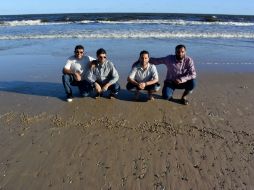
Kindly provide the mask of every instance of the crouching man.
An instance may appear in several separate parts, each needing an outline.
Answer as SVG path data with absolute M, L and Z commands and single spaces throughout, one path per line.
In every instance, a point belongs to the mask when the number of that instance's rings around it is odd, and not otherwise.
M 85 55 L 84 51 L 84 47 L 81 45 L 77 45 L 75 48 L 74 53 L 75 54 L 70 57 L 69 57 L 63 69 L 63 71 L 62 80 L 66 95 L 66 101 L 68 102 L 72 102 L 73 96 L 72 90 L 71 86 L 76 86 L 79 88 L 80 94 L 83 97 L 88 96 L 90 91 L 89 87 L 90 85 L 86 78 L 86 74 L 90 68 L 90 62 L 95 59 L 89 56 Z
M 109 98 L 116 98 L 120 90 L 120 86 L 117 81 L 119 80 L 119 76 L 117 71 L 113 63 L 107 59 L 107 55 L 105 50 L 101 48 L 96 51 L 97 59 L 98 60 L 92 61 L 90 71 L 88 75 L 88 79 L 93 89 L 95 89 L 96 93 L 95 99 L 96 98 L 103 95 L 103 93 L 109 90 L 110 91 Z
M 188 105 L 189 101 L 187 100 L 187 96 L 192 93 L 192 92 L 196 85 L 196 72 L 193 61 L 190 57 L 186 55 L 186 48 L 185 46 L 180 44 L 175 47 L 175 55 L 171 55 L 171 54 L 165 57 L 159 58 L 152 58 L 151 57 L 150 62 L 156 65 L 163 64 L 165 64 L 167 68 L 167 74 L 162 91 L 162 95 L 164 99 L 171 101 L 173 100 L 173 92 L 177 89 L 184 89 L 184 91 L 180 100 L 180 102 L 184 105 Z
M 138 63 L 134 65 L 129 75 L 127 80 L 128 82 L 126 86 L 127 90 L 136 92 L 135 93 L 135 99 L 138 100 L 139 96 L 139 91 L 142 90 L 147 90 L 148 92 L 148 99 L 150 100 L 154 100 L 153 93 L 158 91 L 160 88 L 160 84 L 158 83 L 159 79 L 157 70 L 155 66 L 155 65 L 149 63 L 149 52 L 144 50 L 140 52 L 140 55 Z

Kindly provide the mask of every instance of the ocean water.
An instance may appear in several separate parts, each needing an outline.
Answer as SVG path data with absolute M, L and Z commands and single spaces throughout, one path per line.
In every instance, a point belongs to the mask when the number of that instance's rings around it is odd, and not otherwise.
M 149 38 L 162 39 L 239 39 L 254 40 L 254 16 L 210 15 L 178 14 L 131 14 L 63 14 L 39 15 L 0 16 L 0 40 L 38 39 L 76 38 L 85 39 L 106 39 L 145 39 Z
M 207 71 L 254 72 L 254 16 L 220 15 L 169 14 L 103 14 L 62 14 L 38 15 L 0 16 L 0 63 L 3 69 L 0 70 L 0 80 L 25 80 L 36 81 L 47 80 L 60 82 L 61 70 L 66 60 L 73 52 L 75 45 L 80 44 L 85 46 L 87 54 L 94 57 L 97 49 L 102 47 L 107 50 L 109 59 L 114 63 L 119 70 L 123 80 L 125 80 L 130 69 L 131 64 L 137 59 L 140 51 L 144 49 L 149 51 L 152 57 L 162 57 L 174 52 L 174 47 L 178 44 L 185 44 L 187 47 L 187 52 L 194 60 L 198 71 Z M 165 75 L 165 67 L 159 65 L 158 69 L 162 77 Z

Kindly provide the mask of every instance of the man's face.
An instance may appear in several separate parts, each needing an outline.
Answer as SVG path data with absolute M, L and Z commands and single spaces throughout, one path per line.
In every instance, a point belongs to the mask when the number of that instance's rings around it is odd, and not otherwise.
M 139 59 L 140 63 L 143 65 L 147 65 L 149 61 L 149 55 L 147 54 L 142 54 Z
M 107 57 L 106 54 L 101 54 L 97 56 L 98 62 L 100 63 L 104 63 Z
M 185 48 L 181 47 L 183 48 L 181 48 L 177 50 L 176 49 L 175 55 L 176 53 L 176 59 L 180 61 L 184 59 L 186 54 L 186 52 Z
M 76 49 L 75 52 L 75 57 L 78 59 L 82 59 L 84 55 L 84 49 Z

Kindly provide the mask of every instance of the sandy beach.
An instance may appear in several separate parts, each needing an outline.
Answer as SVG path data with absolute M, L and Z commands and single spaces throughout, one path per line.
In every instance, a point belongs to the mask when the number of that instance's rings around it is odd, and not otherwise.
M 232 47 L 233 41 L 226 41 L 227 46 L 219 43 L 187 40 L 183 41 L 189 49 L 188 53 L 195 61 L 198 73 L 197 86 L 190 98 L 190 105 L 184 106 L 178 103 L 177 99 L 181 97 L 182 91 L 178 91 L 174 94 L 175 102 L 171 102 L 161 99 L 161 90 L 156 96 L 155 101 L 146 101 L 146 96 L 142 95 L 143 99 L 139 102 L 133 101 L 132 96 L 125 88 L 127 75 L 133 60 L 137 58 L 139 51 L 145 48 L 157 57 L 166 55 L 173 50 L 179 40 L 85 40 L 75 39 L 68 40 L 1 41 L 0 61 L 2 68 L 0 72 L 0 190 L 33 189 L 138 189 L 174 190 L 249 189 L 254 189 L 254 131 L 253 127 L 254 119 L 253 114 L 254 90 L 254 69 L 253 64 L 243 64 L 253 61 L 252 48 L 246 50 L 245 41 Z M 120 83 L 122 87 L 118 99 L 112 100 L 105 98 L 94 99 L 90 97 L 86 98 L 79 97 L 77 89 L 74 93 L 75 97 L 72 103 L 67 103 L 61 81 L 61 71 L 66 59 L 73 51 L 75 44 L 84 44 L 89 55 L 93 56 L 98 47 L 106 47 L 110 58 L 115 64 L 120 74 Z M 165 76 L 165 67 L 158 66 L 161 85 Z M 237 50 L 242 54 L 234 54 Z M 206 64 L 211 62 L 220 64 Z M 198 53 L 205 49 L 203 54 Z
M 253 189 L 254 161 L 253 96 L 253 73 L 207 73 L 203 72 L 199 74 L 198 87 L 190 98 L 191 104 L 186 107 L 175 102 L 170 102 L 160 99 L 159 92 L 156 101 L 144 102 L 131 102 L 131 94 L 123 90 L 118 99 L 114 100 L 103 98 L 98 99 L 88 98 L 77 98 L 70 104 L 56 97 L 49 96 L 50 93 L 40 96 L 35 93 L 23 93 L 21 89 L 6 91 L 2 90 L 0 94 L 0 135 L 1 140 L 0 153 L 0 189 L 123 189 Z M 175 94 L 175 98 L 179 98 L 181 91 Z
M 178 1 L 109 1 L 105 2 L 93 1 L 35 1 L 22 3 L 13 1 L 1 1 L 0 14 L 0 182 L 0 190 L 254 190 L 254 82 L 254 19 L 252 2 L 208 1 L 204 2 Z M 161 89 L 155 96 L 155 101 L 147 101 L 146 94 L 142 94 L 140 101 L 133 101 L 133 94 L 126 90 L 127 77 L 131 69 L 131 65 L 139 58 L 140 51 L 145 50 L 149 51 L 151 57 L 159 58 L 175 53 L 175 46 L 183 43 L 187 48 L 187 53 L 194 61 L 197 74 L 197 85 L 189 99 L 190 104 L 186 106 L 178 103 L 183 91 L 179 90 L 174 93 L 174 102 L 161 99 Z M 121 90 L 117 99 L 80 97 L 77 87 L 73 89 L 74 100 L 70 103 L 66 101 L 66 96 L 62 83 L 62 70 L 68 57 L 73 55 L 75 46 L 80 44 L 85 47 L 85 54 L 95 58 L 98 48 L 104 48 L 107 52 L 107 58 L 114 63 L 120 77 Z M 159 81 L 162 88 L 167 69 L 165 65 L 158 65 Z

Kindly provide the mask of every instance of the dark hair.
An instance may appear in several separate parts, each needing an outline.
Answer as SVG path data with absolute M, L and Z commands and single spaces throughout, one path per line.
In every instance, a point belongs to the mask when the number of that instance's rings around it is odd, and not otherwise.
M 145 50 L 142 50 L 140 53 L 140 58 L 141 56 L 141 55 L 146 54 L 148 54 L 148 58 L 149 56 L 149 52 Z
M 75 51 L 79 49 L 83 49 L 84 51 L 84 47 L 82 45 L 78 45 L 75 47 Z
M 91 61 L 92 66 L 93 65 L 96 65 L 97 64 L 97 60 L 95 60 Z
M 106 50 L 102 48 L 101 48 L 97 50 L 96 55 L 99 56 L 101 54 L 106 54 Z
M 186 49 L 185 45 L 181 44 L 180 44 L 176 46 L 175 49 L 176 53 L 179 49 L 184 48 L 186 51 Z

